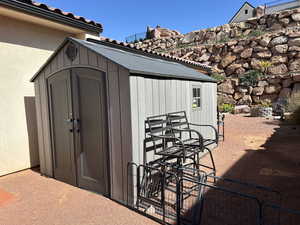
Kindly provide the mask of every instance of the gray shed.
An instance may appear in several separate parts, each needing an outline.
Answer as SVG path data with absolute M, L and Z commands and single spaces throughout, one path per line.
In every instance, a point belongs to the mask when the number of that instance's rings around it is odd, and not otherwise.
M 132 161 L 138 163 L 143 163 L 143 140 L 145 135 L 144 122 L 147 116 L 162 114 L 170 112 L 185 110 L 191 122 L 208 124 L 216 126 L 217 112 L 217 86 L 214 79 L 199 72 L 194 69 L 203 70 L 203 67 L 188 64 L 183 61 L 164 57 L 117 44 L 101 41 L 90 40 L 86 41 L 68 38 L 64 42 L 32 79 L 35 85 L 40 163 L 41 173 L 46 176 L 53 177 L 66 183 L 100 193 L 120 202 L 126 202 L 127 192 L 127 163 Z M 214 135 L 208 130 L 202 129 L 201 133 L 205 136 Z

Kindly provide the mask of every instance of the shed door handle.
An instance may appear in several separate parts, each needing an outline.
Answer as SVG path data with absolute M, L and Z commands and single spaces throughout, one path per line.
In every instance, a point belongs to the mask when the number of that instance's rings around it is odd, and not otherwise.
M 79 134 L 80 130 L 80 119 L 78 118 L 74 120 L 76 130 Z

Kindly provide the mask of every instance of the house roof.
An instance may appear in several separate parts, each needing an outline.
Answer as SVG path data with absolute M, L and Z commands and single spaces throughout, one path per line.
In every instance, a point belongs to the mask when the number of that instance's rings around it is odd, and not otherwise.
M 230 24 L 233 20 L 243 8 L 247 5 L 254 9 L 255 7 L 247 1 L 245 2 L 244 3 L 235 14 L 230 20 L 229 22 Z
M 52 20 L 57 22 L 62 23 L 73 26 L 83 29 L 100 33 L 104 30 L 102 24 L 96 22 L 85 18 L 80 16 L 74 15 L 73 13 L 69 12 L 62 11 L 61 9 L 51 7 L 45 4 L 37 2 L 30 0 L 0 0 L 0 5 L 8 7 L 27 13 L 40 17 Z
M 78 44 L 83 46 L 100 55 L 129 70 L 130 73 L 139 75 L 152 76 L 164 78 L 178 79 L 199 81 L 208 82 L 216 82 L 216 80 L 206 75 L 179 62 L 172 60 L 168 58 L 158 57 L 154 54 L 144 54 L 145 52 L 138 50 L 133 51 L 127 47 L 120 48 L 120 45 L 115 45 L 109 44 L 105 41 L 100 41 L 94 42 L 89 41 L 81 40 L 73 38 L 68 38 L 56 52 L 52 55 L 48 61 L 49 62 L 65 44 L 66 41 L 71 41 Z M 47 64 L 47 62 L 31 80 L 33 82 L 40 72 Z

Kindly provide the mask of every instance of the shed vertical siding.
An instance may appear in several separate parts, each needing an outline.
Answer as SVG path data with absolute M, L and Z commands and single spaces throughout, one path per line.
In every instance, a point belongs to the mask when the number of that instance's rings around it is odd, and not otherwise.
M 132 124 L 132 131 L 133 161 L 138 164 L 144 162 L 143 153 L 143 142 L 145 135 L 144 125 L 145 119 L 149 116 L 163 114 L 170 112 L 180 111 L 185 110 L 190 121 L 196 123 L 207 124 L 216 126 L 216 84 L 212 83 L 207 83 L 179 80 L 161 79 L 147 78 L 140 76 L 132 75 L 130 78 L 131 112 Z M 192 85 L 197 85 L 201 87 L 203 102 L 202 101 L 203 108 L 196 112 L 192 110 Z M 199 129 L 203 135 L 209 137 L 213 134 L 210 129 Z M 148 154 L 148 161 L 155 159 L 155 156 Z
M 130 104 L 129 77 L 129 71 L 86 48 L 76 44 L 78 48 L 78 54 L 72 63 L 66 56 L 65 53 L 67 47 L 67 43 L 39 74 L 35 81 L 36 105 L 38 125 L 38 132 L 41 173 L 48 176 L 53 177 L 52 158 L 50 135 L 47 86 L 47 78 L 64 69 L 69 69 L 73 67 L 86 67 L 100 70 L 106 73 L 107 81 L 108 109 L 109 108 L 108 116 L 109 120 L 109 145 L 110 169 L 111 188 L 110 193 L 112 198 L 121 202 L 125 202 L 127 195 L 127 163 L 132 161 L 131 146 L 131 131 L 131 125 L 136 123 L 131 123 Z
M 193 109 L 190 107 L 188 107 L 189 109 L 190 121 L 193 123 L 212 125 L 216 127 L 217 123 L 217 99 L 216 95 L 217 91 L 217 85 L 214 83 L 208 83 L 190 82 L 189 85 L 189 89 L 190 89 L 188 93 L 189 97 L 189 105 L 191 106 L 192 104 L 192 87 L 200 87 L 201 93 L 201 105 L 200 109 Z M 197 128 L 204 137 L 211 138 L 214 136 L 213 130 L 210 128 L 204 127 L 200 127 L 202 128 Z

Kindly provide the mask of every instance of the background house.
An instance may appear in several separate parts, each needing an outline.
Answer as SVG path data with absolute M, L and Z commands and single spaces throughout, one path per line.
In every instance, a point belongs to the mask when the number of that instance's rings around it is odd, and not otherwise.
M 256 8 L 249 3 L 250 2 L 245 2 L 242 6 L 231 19 L 228 23 L 235 23 L 244 21 L 253 17 L 256 17 L 261 16 L 265 14 L 270 14 L 278 12 L 285 10 L 292 9 L 300 7 L 300 0 L 292 0 L 294 1 L 286 0 L 278 0 L 276 1 L 266 2 L 265 4 Z
M 0 0 L 0 98 L 0 113 L 1 117 L 0 122 L 0 176 L 34 166 L 39 164 L 37 133 L 34 93 L 34 86 L 29 81 L 32 76 L 66 37 L 75 37 L 79 39 L 85 39 L 89 37 L 97 38 L 102 31 L 102 25 L 78 16 L 38 3 L 27 0 L 18 1 L 14 0 Z

